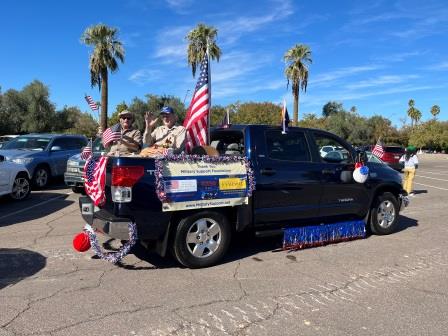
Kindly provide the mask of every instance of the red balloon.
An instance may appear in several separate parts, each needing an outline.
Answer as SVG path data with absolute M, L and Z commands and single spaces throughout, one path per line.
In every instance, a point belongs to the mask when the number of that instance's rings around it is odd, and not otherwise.
M 79 252 L 84 252 L 90 249 L 91 246 L 89 237 L 87 233 L 85 232 L 81 232 L 74 237 L 73 242 L 73 248 Z
M 364 165 L 360 162 L 356 162 L 355 165 L 355 169 L 362 167 Z

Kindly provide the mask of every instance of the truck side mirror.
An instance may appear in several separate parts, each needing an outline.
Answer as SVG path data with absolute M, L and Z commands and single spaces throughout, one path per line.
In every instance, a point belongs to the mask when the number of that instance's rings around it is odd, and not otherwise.
M 0 155 L 0 162 L 1 162 L 5 161 L 5 157 L 2 155 Z

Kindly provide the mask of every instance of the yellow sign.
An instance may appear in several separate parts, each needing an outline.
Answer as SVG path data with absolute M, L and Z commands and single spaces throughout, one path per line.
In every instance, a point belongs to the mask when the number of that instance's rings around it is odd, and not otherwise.
M 231 190 L 242 189 L 246 189 L 246 179 L 240 178 L 222 178 L 220 179 L 219 180 L 219 189 L 222 190 Z

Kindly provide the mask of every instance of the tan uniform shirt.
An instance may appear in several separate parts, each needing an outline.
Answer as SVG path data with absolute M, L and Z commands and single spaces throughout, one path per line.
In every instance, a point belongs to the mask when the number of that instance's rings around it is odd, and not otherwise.
M 114 141 L 108 153 L 110 155 L 124 155 L 137 154 L 140 150 L 142 146 L 142 137 L 140 131 L 132 128 L 127 130 L 121 130 L 122 140 Z M 124 142 L 128 142 L 136 145 L 135 148 L 129 146 Z
M 149 146 L 155 145 L 164 147 L 169 148 L 173 148 L 173 153 L 178 154 L 184 151 L 185 147 L 186 129 L 182 126 L 174 126 L 171 128 L 169 128 L 164 125 L 158 127 L 153 131 L 151 133 L 146 130 L 143 136 L 143 143 Z

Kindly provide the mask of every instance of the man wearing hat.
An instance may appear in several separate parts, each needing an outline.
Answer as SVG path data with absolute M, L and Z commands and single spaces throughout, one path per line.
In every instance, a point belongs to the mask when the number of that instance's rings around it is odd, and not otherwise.
M 163 125 L 160 126 L 154 129 L 156 123 L 158 118 L 154 116 L 149 111 L 145 115 L 146 128 L 143 137 L 143 143 L 151 147 L 151 151 L 154 154 L 163 154 L 163 152 L 170 148 L 172 149 L 174 154 L 178 154 L 184 151 L 185 146 L 186 130 L 183 126 L 175 125 L 177 120 L 177 116 L 172 108 L 168 106 L 166 106 L 161 109 L 160 115 Z
M 142 145 L 142 137 L 140 132 L 138 129 L 134 129 L 132 126 L 134 120 L 134 116 L 132 112 L 127 110 L 122 110 L 119 114 L 121 130 L 121 139 L 117 141 L 114 141 L 109 151 L 110 154 L 115 155 L 127 155 L 134 154 L 138 153 L 141 149 Z

